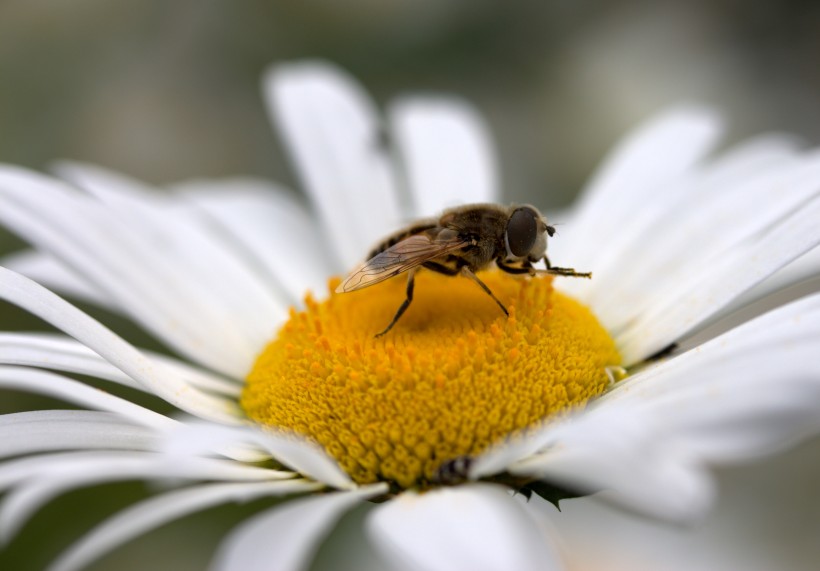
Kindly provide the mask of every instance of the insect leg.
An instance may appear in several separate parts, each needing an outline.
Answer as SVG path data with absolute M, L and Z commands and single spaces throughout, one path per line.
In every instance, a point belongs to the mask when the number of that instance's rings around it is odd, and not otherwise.
M 506 264 L 501 258 L 496 258 L 496 264 L 498 268 L 507 273 L 517 275 L 524 274 L 535 275 L 535 270 L 528 261 L 523 262 L 521 266 L 515 266 Z
M 408 271 L 408 278 L 406 290 L 406 298 L 400 306 L 389 325 L 381 332 L 375 335 L 376 338 L 383 336 L 390 331 L 409 306 L 413 299 L 414 283 L 414 279 L 416 268 L 414 268 Z
M 592 278 L 592 272 L 579 272 L 574 269 L 570 268 L 556 267 L 552 266 L 547 256 L 543 257 L 547 270 L 536 270 L 536 273 L 541 274 L 559 275 L 564 276 L 577 277 Z
M 509 313 L 505 306 L 500 302 L 485 283 L 480 280 L 475 273 L 466 266 L 463 266 L 461 270 L 462 273 L 477 283 L 497 304 L 505 314 L 505 315 L 509 316 Z

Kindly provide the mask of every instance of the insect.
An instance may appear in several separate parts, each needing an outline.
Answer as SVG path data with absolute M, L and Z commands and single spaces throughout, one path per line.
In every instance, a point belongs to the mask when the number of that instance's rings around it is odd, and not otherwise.
M 475 461 L 469 456 L 463 456 L 459 456 L 443 463 L 435 472 L 433 478 L 433 482 L 442 485 L 455 485 L 467 481 L 470 469 Z
M 508 317 L 509 312 L 476 273 L 494 262 L 499 269 L 511 274 L 526 274 L 532 276 L 543 274 L 591 278 L 591 273 L 579 272 L 570 268 L 553 267 L 546 254 L 548 236 L 554 236 L 555 230 L 534 206 L 526 205 L 503 206 L 494 204 L 471 204 L 445 210 L 439 218 L 421 220 L 387 237 L 370 252 L 367 260 L 354 270 L 336 289 L 337 293 L 350 292 L 374 285 L 404 272 L 408 273 L 405 299 L 386 328 L 375 336 L 380 337 L 390 331 L 412 302 L 415 272 L 421 267 L 450 276 L 463 275 L 477 283 L 496 303 Z M 546 269 L 536 269 L 532 263 L 545 261 Z

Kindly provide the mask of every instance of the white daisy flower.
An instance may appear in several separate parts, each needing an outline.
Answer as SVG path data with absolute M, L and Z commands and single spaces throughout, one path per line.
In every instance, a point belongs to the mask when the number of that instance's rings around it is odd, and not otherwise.
M 390 334 L 376 338 L 405 296 L 401 278 L 354 293 L 326 294 L 377 240 L 406 222 L 456 204 L 501 201 L 491 145 L 480 119 L 463 102 L 438 98 L 403 99 L 391 107 L 384 123 L 360 88 L 340 70 L 318 62 L 276 68 L 265 77 L 266 95 L 312 204 L 309 210 L 275 184 L 248 180 L 186 183 L 161 193 L 103 169 L 77 164 L 58 165 L 60 180 L 10 166 L 0 167 L 0 221 L 35 246 L 33 251 L 6 258 L 0 271 L 0 297 L 35 314 L 66 334 L 3 333 L 0 339 L 0 387 L 49 394 L 85 409 L 20 412 L 0 417 L 0 491 L 0 538 L 7 543 L 39 508 L 66 490 L 112 481 L 145 480 L 163 483 L 164 490 L 101 523 L 54 562 L 51 571 L 73 571 L 164 522 L 219 504 L 263 497 L 288 498 L 240 525 L 220 546 L 213 569 L 306 569 L 341 517 L 356 506 L 368 505 L 362 538 L 382 555 L 381 569 L 562 569 L 561 534 L 526 497 L 562 498 L 588 495 L 660 518 L 681 521 L 701 517 L 714 499 L 710 466 L 754 458 L 785 447 L 820 429 L 820 365 L 812 355 L 820 336 L 820 296 L 799 300 L 688 350 L 648 362 L 722 313 L 740 296 L 767 291 L 765 280 L 820 243 L 820 156 L 773 135 L 715 154 L 720 121 L 709 111 L 692 108 L 669 112 L 639 130 L 618 147 L 549 242 L 552 262 L 594 272 L 593 280 L 523 279 L 488 271 L 481 277 L 510 311 L 509 318 L 471 281 L 419 272 L 414 303 Z M 122 313 L 164 342 L 177 358 L 138 349 L 49 290 Z M 180 410 L 170 417 L 74 379 L 69 374 L 86 375 L 156 395 Z M 819 270 L 815 254 L 798 263 L 778 284 Z

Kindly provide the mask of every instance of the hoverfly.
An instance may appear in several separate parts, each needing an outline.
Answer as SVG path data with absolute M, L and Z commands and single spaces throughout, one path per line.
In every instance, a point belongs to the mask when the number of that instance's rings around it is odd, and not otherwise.
M 415 272 L 421 267 L 450 276 L 463 275 L 477 283 L 496 303 L 505 314 L 509 315 L 508 311 L 476 273 L 494 262 L 499 269 L 511 274 L 527 274 L 531 276 L 543 274 L 591 278 L 591 273 L 579 272 L 570 268 L 553 267 L 546 254 L 547 238 L 556 232 L 535 207 L 528 205 L 515 205 L 508 207 L 492 204 L 471 204 L 445 210 L 440 218 L 421 220 L 387 237 L 370 252 L 368 259 L 353 271 L 336 289 L 337 293 L 350 292 L 374 285 L 404 272 L 408 273 L 405 299 L 386 328 L 375 336 L 380 337 L 390 331 L 412 302 Z M 535 269 L 532 264 L 543 259 L 547 269 Z

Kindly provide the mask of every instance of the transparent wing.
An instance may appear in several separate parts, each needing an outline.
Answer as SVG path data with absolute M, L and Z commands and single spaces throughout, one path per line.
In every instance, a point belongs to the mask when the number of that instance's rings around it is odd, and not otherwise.
M 453 234 L 443 232 L 433 238 L 425 234 L 418 234 L 408 237 L 368 260 L 355 269 L 336 290 L 337 293 L 349 292 L 373 285 L 439 257 L 457 251 L 470 243 Z

